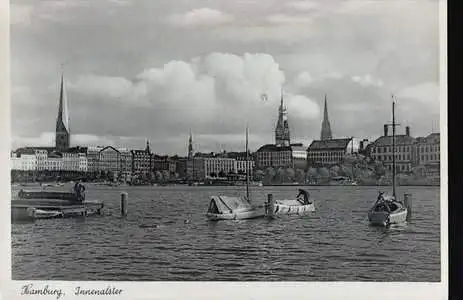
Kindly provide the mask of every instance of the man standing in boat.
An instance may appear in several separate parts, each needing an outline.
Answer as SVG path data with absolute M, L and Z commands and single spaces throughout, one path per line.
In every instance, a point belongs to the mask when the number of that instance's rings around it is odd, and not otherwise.
M 303 196 L 303 205 L 307 205 L 311 204 L 310 199 L 309 201 L 310 195 L 308 191 L 303 189 L 299 189 L 299 193 L 296 198 L 300 198 L 298 197 Z
M 80 182 L 76 182 L 74 186 L 74 193 L 76 196 L 78 202 L 83 202 L 85 199 L 85 186 L 79 181 Z

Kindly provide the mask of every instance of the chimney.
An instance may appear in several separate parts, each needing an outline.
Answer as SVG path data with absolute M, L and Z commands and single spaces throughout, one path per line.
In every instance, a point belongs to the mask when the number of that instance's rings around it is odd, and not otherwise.
M 388 136 L 388 125 L 386 124 L 384 124 L 384 136 Z
M 406 126 L 406 136 L 410 136 L 410 126 Z

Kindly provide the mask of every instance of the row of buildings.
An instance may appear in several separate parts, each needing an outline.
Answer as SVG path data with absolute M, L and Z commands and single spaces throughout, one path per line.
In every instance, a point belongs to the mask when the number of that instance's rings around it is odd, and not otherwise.
M 392 169 L 392 137 L 388 132 L 388 125 L 384 125 L 383 135 L 371 143 L 367 139 L 343 138 L 333 138 L 328 112 L 327 100 L 325 95 L 323 121 L 319 140 L 315 140 L 307 147 L 300 143 L 291 143 L 287 111 L 282 94 L 275 131 L 275 143 L 263 145 L 254 153 L 236 152 L 224 153 L 194 153 L 193 138 L 190 131 L 187 157 L 157 155 L 152 152 L 148 140 L 144 149 L 133 150 L 109 146 L 71 147 L 70 140 L 69 115 L 63 77 L 61 78 L 58 114 L 56 125 L 55 147 L 22 147 L 11 153 L 11 166 L 12 170 L 47 172 L 70 172 L 87 173 L 110 172 L 117 176 L 150 176 L 154 173 L 161 172 L 192 180 L 202 180 L 209 177 L 221 177 L 225 174 L 246 174 L 246 168 L 252 173 L 256 169 L 262 170 L 269 167 L 278 168 L 306 169 L 310 167 L 327 167 L 342 164 L 347 156 L 359 153 L 384 164 L 387 169 Z M 398 172 L 408 172 L 418 165 L 422 165 L 432 172 L 438 172 L 440 164 L 440 133 L 432 133 L 426 137 L 412 137 L 408 125 L 404 134 L 396 135 L 396 159 Z

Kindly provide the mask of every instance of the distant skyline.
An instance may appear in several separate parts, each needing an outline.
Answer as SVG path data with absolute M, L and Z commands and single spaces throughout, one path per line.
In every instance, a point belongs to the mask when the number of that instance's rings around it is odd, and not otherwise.
M 196 150 L 207 152 L 221 149 L 239 151 L 244 150 L 245 124 L 250 123 L 250 148 L 255 149 L 264 144 L 273 143 L 282 85 L 284 90 L 292 142 L 308 143 L 319 138 L 323 115 L 323 101 L 326 93 L 333 138 L 350 136 L 373 139 L 383 134 L 383 124 L 390 121 L 392 92 L 398 97 L 397 118 L 400 123 L 399 134 L 409 125 L 413 136 L 426 136 L 439 127 L 438 73 L 439 69 L 438 1 L 427 0 L 407 1 L 396 0 L 380 1 L 359 0 L 305 1 L 251 0 L 224 1 L 195 0 L 191 1 L 95 0 L 16 0 L 11 4 L 12 136 L 13 147 L 28 145 L 53 145 L 59 95 L 61 68 L 63 63 L 70 114 L 71 145 L 110 145 L 144 149 L 146 138 L 150 140 L 153 152 L 186 155 L 190 128 L 193 134 Z M 260 98 L 264 93 L 269 96 L 266 102 Z

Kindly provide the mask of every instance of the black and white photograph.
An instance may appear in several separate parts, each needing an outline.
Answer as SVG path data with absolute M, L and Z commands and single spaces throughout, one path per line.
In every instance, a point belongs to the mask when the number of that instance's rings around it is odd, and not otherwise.
M 446 152 L 441 90 L 440 25 L 442 1 L 432 0 L 61 0 L 9 0 L 10 129 L 9 160 L 11 227 L 11 280 L 37 283 L 22 287 L 18 294 L 38 295 L 47 294 L 37 282 L 54 281 L 131 282 L 291 282 L 298 284 L 310 282 L 443 283 L 443 218 L 442 177 L 446 171 L 440 159 Z M 107 290 L 98 295 L 117 294 L 117 289 Z

